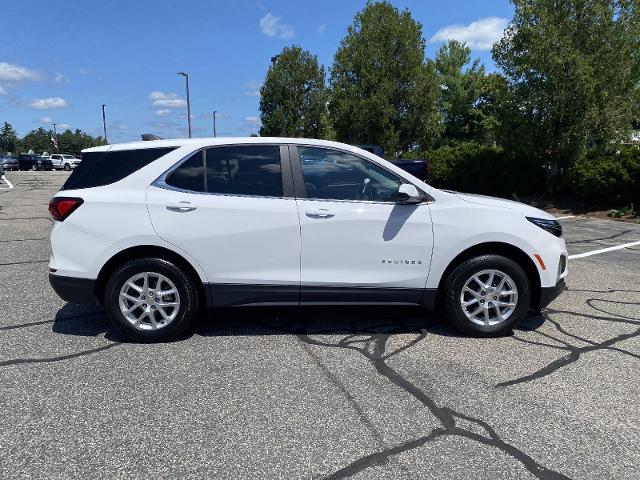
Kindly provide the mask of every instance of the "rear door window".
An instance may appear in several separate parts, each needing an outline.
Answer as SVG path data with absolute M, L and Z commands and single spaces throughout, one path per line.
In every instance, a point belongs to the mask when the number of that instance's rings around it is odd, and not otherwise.
M 206 184 L 207 192 L 224 194 L 258 196 L 283 197 L 283 189 L 282 172 L 279 146 L 271 145 L 238 145 L 236 146 L 214 147 L 206 149 Z
M 199 150 L 170 173 L 165 180 L 166 184 L 179 189 L 196 192 L 205 192 L 204 177 L 204 158 L 203 151 Z
M 119 181 L 172 151 L 177 147 L 156 148 L 110 151 L 82 153 L 82 161 L 63 185 L 62 190 L 87 188 L 108 185 Z

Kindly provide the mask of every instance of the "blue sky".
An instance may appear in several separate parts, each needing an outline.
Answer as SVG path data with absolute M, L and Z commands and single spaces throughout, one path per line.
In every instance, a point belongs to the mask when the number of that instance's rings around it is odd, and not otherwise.
M 218 110 L 218 136 L 244 136 L 259 130 L 258 91 L 272 57 L 285 46 L 295 43 L 317 55 L 324 65 L 330 66 L 335 52 L 356 12 L 363 8 L 365 1 L 337 0 L 308 1 L 262 0 L 209 1 L 201 0 L 60 0 L 54 3 L 31 0 L 0 0 L 3 19 L 0 43 L 0 122 L 11 122 L 20 135 L 40 126 L 51 128 L 51 122 L 97 135 L 102 133 L 101 104 L 107 104 L 107 125 L 111 143 L 139 139 L 140 133 L 152 132 L 168 138 L 186 136 L 184 80 L 175 73 L 184 70 L 190 74 L 193 136 L 212 136 L 211 111 Z M 446 1 L 406 0 L 391 2 L 401 8 L 408 8 L 423 27 L 423 35 L 427 41 L 427 56 L 432 57 L 445 38 L 465 39 L 473 49 L 473 55 L 481 58 L 489 70 L 493 69 L 489 49 L 514 11 L 508 0 L 450 0 Z

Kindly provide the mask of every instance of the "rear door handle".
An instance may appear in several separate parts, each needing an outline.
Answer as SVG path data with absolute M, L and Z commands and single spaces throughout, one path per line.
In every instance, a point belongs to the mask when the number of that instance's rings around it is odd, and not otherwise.
M 179 212 L 187 212 L 192 211 L 197 209 L 197 206 L 189 202 L 185 201 L 179 202 L 168 202 L 166 205 L 167 210 Z
M 336 215 L 327 209 L 318 209 L 316 210 L 307 210 L 305 214 L 309 217 L 316 218 L 330 218 L 335 216 Z

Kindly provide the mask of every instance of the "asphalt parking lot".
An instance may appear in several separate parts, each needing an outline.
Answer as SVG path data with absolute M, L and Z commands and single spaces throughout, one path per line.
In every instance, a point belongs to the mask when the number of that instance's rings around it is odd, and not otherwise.
M 494 339 L 461 338 L 436 316 L 407 308 L 338 308 L 221 310 L 209 319 L 201 319 L 185 339 L 168 344 L 146 345 L 124 343 L 109 324 L 101 308 L 69 305 L 61 301 L 48 285 L 49 219 L 46 204 L 68 175 L 63 172 L 7 172 L 12 189 L 0 184 L 0 478 L 262 478 L 267 479 L 376 478 L 637 478 L 640 471 L 640 245 L 570 260 L 569 289 L 541 315 L 532 315 L 510 336 Z M 562 220 L 570 254 L 574 255 L 640 240 L 640 225 L 575 217 Z

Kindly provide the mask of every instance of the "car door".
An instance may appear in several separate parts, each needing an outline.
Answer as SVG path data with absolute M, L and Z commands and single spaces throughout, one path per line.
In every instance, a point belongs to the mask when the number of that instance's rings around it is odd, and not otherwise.
M 301 301 L 305 303 L 339 302 L 418 303 L 422 301 L 432 253 L 433 235 L 427 195 L 424 203 L 409 205 L 398 203 L 398 189 L 405 181 L 394 173 L 368 159 L 343 151 L 321 147 L 300 145 L 291 147 L 292 166 L 301 226 Z
M 251 144 L 210 147 L 196 152 L 159 179 L 147 191 L 147 201 L 153 226 L 160 237 L 184 250 L 196 260 L 206 273 L 214 304 L 224 305 L 276 303 L 298 303 L 300 279 L 300 234 L 297 207 L 293 193 L 288 156 L 280 154 L 287 149 L 278 145 Z
M 57 168 L 61 167 L 62 163 L 62 156 L 57 154 L 54 154 L 50 156 L 50 158 L 52 162 L 53 168 Z

